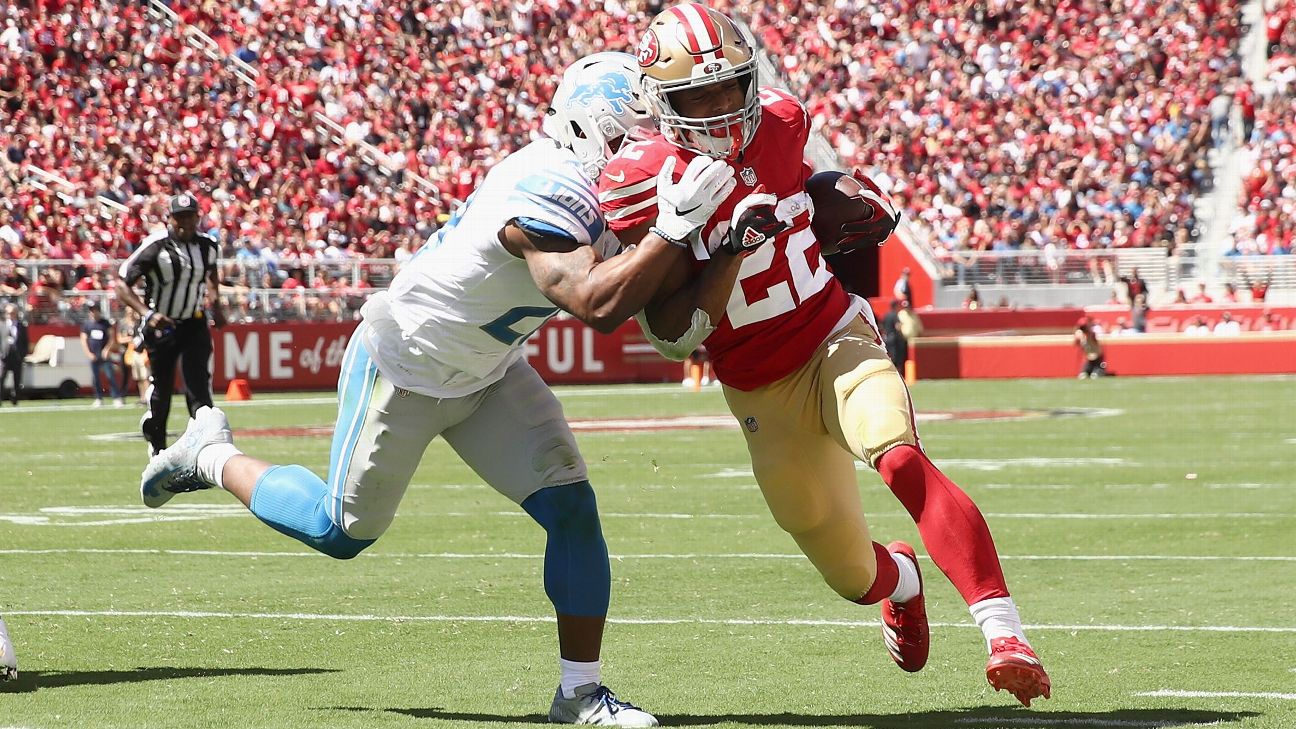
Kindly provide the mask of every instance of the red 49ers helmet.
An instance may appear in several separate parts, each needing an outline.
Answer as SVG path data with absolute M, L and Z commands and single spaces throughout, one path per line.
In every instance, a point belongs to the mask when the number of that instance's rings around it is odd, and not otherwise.
M 654 18 L 638 46 L 637 59 L 642 73 L 641 84 L 646 101 L 665 137 L 676 146 L 716 158 L 733 159 L 751 142 L 760 120 L 755 49 L 752 38 L 726 15 L 698 3 L 682 3 L 668 9 Z M 715 84 L 737 78 L 746 92 L 743 107 L 735 112 L 711 117 L 685 117 L 672 106 L 670 95 L 675 92 Z

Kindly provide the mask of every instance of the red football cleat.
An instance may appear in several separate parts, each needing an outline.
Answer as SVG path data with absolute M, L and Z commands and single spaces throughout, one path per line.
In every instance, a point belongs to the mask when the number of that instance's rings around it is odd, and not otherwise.
M 1015 637 L 992 639 L 991 644 L 991 653 L 986 670 L 987 680 L 996 691 L 1007 690 L 1017 698 L 1024 706 L 1029 707 L 1032 700 L 1041 696 L 1046 699 L 1050 698 L 1051 686 L 1050 680 L 1039 659 L 1029 646 Z
M 930 637 L 921 578 L 921 573 L 919 568 L 919 594 L 907 602 L 899 603 L 887 599 L 881 600 L 882 633 L 888 652 L 899 667 L 908 672 L 917 672 L 925 666 L 929 655 Z M 918 570 L 918 563 L 913 548 L 904 542 L 896 541 L 888 545 L 887 552 L 903 554 L 910 559 Z

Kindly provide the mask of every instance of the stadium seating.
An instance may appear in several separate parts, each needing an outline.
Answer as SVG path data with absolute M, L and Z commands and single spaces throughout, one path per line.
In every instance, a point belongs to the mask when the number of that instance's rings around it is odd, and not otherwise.
M 47 0 L 6 4 L 0 15 L 0 199 L 0 258 L 65 260 L 82 269 L 123 257 L 162 217 L 164 197 L 175 189 L 191 189 L 208 201 L 203 217 L 239 264 L 223 272 L 232 287 L 279 286 L 306 265 L 366 257 L 403 260 L 473 188 L 491 162 L 531 139 L 560 69 L 581 53 L 630 47 L 661 2 L 540 0 L 509 3 L 425 0 L 396 6 L 364 0 L 176 3 L 174 28 L 149 13 L 148 5 L 104 0 Z M 928 225 L 934 245 L 953 266 L 960 251 L 1089 249 L 1184 245 L 1195 233 L 1192 201 L 1210 184 L 1211 100 L 1240 78 L 1238 0 L 1173 3 L 1132 0 L 1118 12 L 1099 0 L 1065 0 L 1051 13 L 1034 3 L 840 1 L 835 3 L 716 3 L 750 22 L 841 157 L 884 178 L 912 218 Z M 1291 130 L 1291 22 L 1278 32 L 1275 75 L 1288 81 L 1257 110 L 1261 153 L 1273 169 L 1255 199 L 1257 235 L 1267 251 L 1291 236 L 1291 156 L 1282 152 Z M 297 283 L 319 292 L 338 288 L 339 272 L 325 273 Z M 253 84 L 231 71 L 222 55 L 254 68 Z M 207 52 L 189 36 L 201 32 L 219 51 Z M 391 273 L 371 272 L 377 286 Z

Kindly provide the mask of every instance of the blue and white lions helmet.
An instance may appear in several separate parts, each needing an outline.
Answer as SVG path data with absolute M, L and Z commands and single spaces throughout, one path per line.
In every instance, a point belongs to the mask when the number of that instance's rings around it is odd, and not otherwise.
M 596 180 L 609 159 L 615 154 L 627 135 L 637 128 L 652 129 L 654 122 L 640 91 L 638 65 L 633 55 L 616 52 L 601 52 L 581 58 L 566 69 L 543 123 L 543 130 L 546 135 L 573 151 L 592 180 Z

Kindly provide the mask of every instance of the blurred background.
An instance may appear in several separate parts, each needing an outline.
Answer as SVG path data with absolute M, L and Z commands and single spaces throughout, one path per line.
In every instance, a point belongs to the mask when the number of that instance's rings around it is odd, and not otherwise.
M 838 0 L 831 2 L 710 2 L 748 24 L 763 48 L 761 84 L 787 87 L 809 107 L 816 131 L 810 152 L 817 168 L 865 171 L 892 193 L 905 214 L 895 238 L 880 249 L 833 258 L 834 269 L 883 316 L 898 299 L 923 322 L 908 329 L 910 377 L 1075 376 L 1084 326 L 1102 340 L 1113 373 L 1296 371 L 1296 221 L 1296 24 L 1289 0 L 1071 0 L 1058 2 Z M 455 210 L 496 160 L 533 139 L 562 67 L 586 52 L 630 49 L 663 2 L 535 0 L 508 3 L 461 0 L 382 3 L 359 0 L 187 2 L 84 0 L 15 0 L 0 11 L 0 299 L 19 304 L 37 346 L 42 336 L 73 337 L 91 309 L 118 321 L 108 273 L 164 218 L 166 196 L 185 189 L 203 198 L 201 228 L 222 241 L 222 289 L 233 326 L 217 337 L 216 385 L 253 372 L 271 388 L 330 385 L 337 372 L 326 353 L 353 328 L 359 307 Z M 558 381 L 663 380 L 678 377 L 678 367 L 651 359 L 632 327 L 605 342 L 574 322 L 554 321 L 528 346 L 543 374 Z M 49 344 L 36 366 L 77 349 Z

